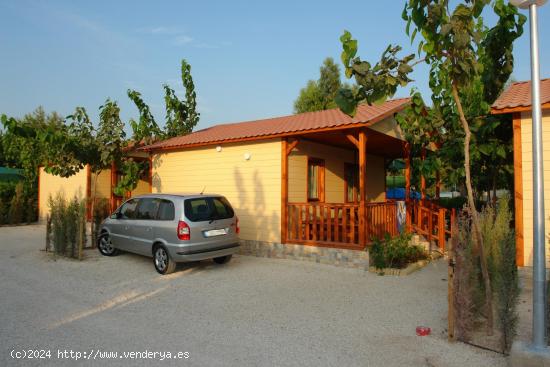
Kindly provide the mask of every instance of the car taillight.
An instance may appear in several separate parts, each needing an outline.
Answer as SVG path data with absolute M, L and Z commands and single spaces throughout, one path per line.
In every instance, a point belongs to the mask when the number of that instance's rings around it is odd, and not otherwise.
M 188 224 L 183 221 L 179 221 L 178 223 L 177 232 L 178 238 L 181 240 L 190 240 L 190 228 Z
M 239 234 L 240 230 L 239 223 L 239 219 L 240 218 L 236 217 L 235 230 L 236 234 Z

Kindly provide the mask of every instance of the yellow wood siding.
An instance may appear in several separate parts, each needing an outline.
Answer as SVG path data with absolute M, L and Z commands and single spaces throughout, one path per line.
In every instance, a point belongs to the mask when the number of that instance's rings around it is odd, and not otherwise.
M 289 156 L 289 171 L 288 175 L 289 183 L 288 187 L 289 197 L 289 202 L 307 202 L 307 162 L 308 158 L 318 158 L 325 160 L 325 202 L 330 203 L 342 203 L 345 201 L 344 182 L 344 167 L 345 163 L 356 163 L 356 151 L 333 147 L 308 141 L 301 141 Z M 379 156 L 367 155 L 367 198 L 369 202 L 385 200 L 385 177 L 384 158 Z
M 96 180 L 95 174 L 92 173 L 91 178 L 91 184 L 92 186 L 91 191 L 91 195 L 94 195 L 94 189 L 95 191 L 96 198 L 105 198 L 109 199 L 111 192 L 111 172 L 110 168 L 105 170 L 101 171 Z M 97 183 L 97 189 L 94 187 Z
M 532 147 L 532 127 L 531 112 L 527 113 L 522 113 L 521 128 L 521 139 L 523 194 L 523 222 L 524 226 L 523 230 L 524 242 L 524 266 L 532 266 L 533 232 L 533 190 Z M 543 155 L 544 169 L 545 221 L 545 227 L 547 234 L 550 230 L 550 111 L 543 111 Z M 546 241 L 546 246 L 547 268 L 550 264 L 550 254 L 549 241 L 547 236 Z
M 48 201 L 50 196 L 54 197 L 59 193 L 63 194 L 67 200 L 72 199 L 75 195 L 82 199 L 86 199 L 87 181 L 87 166 L 71 177 L 65 178 L 49 174 L 44 171 L 44 168 L 40 168 L 39 173 L 40 177 L 39 198 L 39 220 L 44 221 L 50 210 L 49 208 Z
M 131 192 L 131 196 L 135 196 L 145 194 L 147 194 L 151 192 L 150 188 L 150 184 L 148 180 L 142 180 L 140 179 L 135 189 Z
M 226 196 L 235 209 L 240 221 L 241 239 L 280 242 L 281 210 L 281 139 L 270 140 L 229 144 L 221 144 L 222 152 L 216 152 L 216 146 L 209 146 L 165 153 L 153 156 L 153 192 L 200 192 L 205 188 L 206 193 L 217 193 Z M 245 160 L 245 154 L 249 154 L 251 159 Z

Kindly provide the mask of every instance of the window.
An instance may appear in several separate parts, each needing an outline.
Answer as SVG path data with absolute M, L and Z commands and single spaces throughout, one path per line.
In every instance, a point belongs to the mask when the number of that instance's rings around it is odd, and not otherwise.
M 195 222 L 211 220 L 215 220 L 228 219 L 234 217 L 234 212 L 228 201 L 223 197 L 208 197 L 202 198 L 189 199 L 185 201 L 185 215 L 190 221 Z
M 345 163 L 344 171 L 345 181 L 345 202 L 355 203 L 360 201 L 360 197 L 358 188 L 359 186 L 359 168 L 357 164 Z
M 139 204 L 137 210 L 136 219 L 147 220 L 152 220 L 156 219 L 159 205 L 159 200 L 154 198 L 144 198 L 139 200 Z
M 307 183 L 307 195 L 308 201 L 324 201 L 324 160 L 311 158 L 308 161 L 308 166 L 307 170 L 308 174 Z
M 134 219 L 136 214 L 136 209 L 138 204 L 138 200 L 136 199 L 132 199 L 124 203 L 120 210 L 121 215 L 120 216 L 121 219 Z
M 174 220 L 175 216 L 175 208 L 173 202 L 169 201 L 170 200 L 161 199 L 159 204 L 158 215 L 159 216 L 157 216 L 159 220 L 165 220 L 169 221 Z
M 234 212 L 231 206 L 225 197 L 215 197 L 217 198 L 212 198 L 212 202 L 213 202 L 216 214 L 216 216 L 220 219 L 226 219 L 231 218 L 234 216 Z

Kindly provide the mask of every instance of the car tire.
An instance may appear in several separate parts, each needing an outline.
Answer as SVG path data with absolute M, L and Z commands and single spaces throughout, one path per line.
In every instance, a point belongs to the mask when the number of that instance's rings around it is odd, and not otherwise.
M 104 256 L 114 256 L 118 254 L 119 250 L 114 247 L 111 241 L 109 233 L 105 232 L 99 236 L 97 246 L 100 253 Z
M 225 256 L 213 258 L 213 261 L 217 264 L 225 264 L 229 262 L 231 260 L 232 256 L 233 255 L 227 255 Z
M 154 248 L 153 255 L 153 260 L 156 271 L 160 274 L 163 275 L 169 274 L 174 272 L 176 268 L 176 262 L 174 262 L 169 253 L 163 245 L 159 245 Z

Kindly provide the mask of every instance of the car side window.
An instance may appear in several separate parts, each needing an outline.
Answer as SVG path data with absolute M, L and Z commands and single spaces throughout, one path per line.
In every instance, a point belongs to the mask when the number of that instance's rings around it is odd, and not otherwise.
M 121 206 L 120 215 L 120 219 L 135 219 L 137 206 L 138 206 L 138 200 L 136 199 L 132 199 L 123 204 L 122 208 Z
M 146 220 L 152 220 L 156 219 L 158 209 L 159 205 L 159 200 L 154 198 L 143 198 L 139 200 L 139 205 L 138 205 L 135 219 Z
M 164 220 L 169 221 L 174 220 L 175 216 L 175 208 L 173 202 L 165 199 L 160 199 L 159 207 L 157 216 L 158 220 Z

